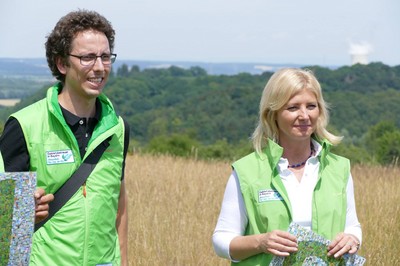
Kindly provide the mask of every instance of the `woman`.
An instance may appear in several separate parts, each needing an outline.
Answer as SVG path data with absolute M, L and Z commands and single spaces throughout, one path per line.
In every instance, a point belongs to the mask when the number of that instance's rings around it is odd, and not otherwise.
M 356 214 L 352 176 L 350 172 L 350 164 L 348 159 L 332 154 L 329 150 L 331 146 L 339 143 L 342 139 L 326 131 L 329 117 L 326 104 L 323 99 L 320 84 L 310 71 L 300 69 L 286 68 L 274 73 L 263 90 L 260 106 L 259 122 L 252 136 L 255 152 L 233 163 L 233 171 L 228 181 L 219 218 L 213 236 L 214 249 L 219 256 L 227 258 L 240 265 L 268 265 L 274 256 L 288 256 L 297 250 L 297 238 L 286 231 L 291 221 L 312 230 L 332 241 L 327 250 L 328 255 L 337 258 L 346 253 L 355 254 L 359 248 L 362 238 L 361 227 Z

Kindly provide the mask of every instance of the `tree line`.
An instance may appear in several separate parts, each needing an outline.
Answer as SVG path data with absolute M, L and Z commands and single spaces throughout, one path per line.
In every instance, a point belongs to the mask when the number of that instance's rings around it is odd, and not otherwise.
M 196 156 L 200 158 L 224 159 L 233 160 L 251 152 L 250 138 L 258 118 L 258 110 L 261 93 L 272 72 L 267 72 L 257 75 L 242 73 L 235 75 L 208 75 L 204 69 L 197 67 L 185 69 L 174 66 L 164 69 L 141 69 L 137 66 L 122 65 L 112 73 L 105 91 L 112 101 L 118 113 L 128 120 L 131 130 L 131 150 L 158 153 L 169 153 L 180 156 Z M 400 66 L 391 67 L 380 63 L 373 63 L 366 65 L 355 65 L 332 69 L 316 66 L 305 67 L 314 72 L 321 84 L 325 99 L 330 105 L 330 130 L 344 137 L 343 143 L 333 149 L 336 153 L 346 156 L 356 163 L 368 163 L 391 164 L 395 163 L 400 154 L 400 72 Z M 46 86 L 14 107 L 0 109 L 0 118 L 4 121 L 11 112 L 45 96 Z

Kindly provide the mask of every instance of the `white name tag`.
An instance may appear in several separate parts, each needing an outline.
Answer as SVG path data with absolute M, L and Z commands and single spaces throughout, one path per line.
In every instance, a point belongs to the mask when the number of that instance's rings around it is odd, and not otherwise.
M 263 202 L 272 201 L 282 201 L 283 199 L 279 193 L 278 191 L 271 189 L 268 189 L 264 190 L 260 190 L 258 193 L 258 201 L 259 203 Z
M 46 154 L 46 159 L 47 165 L 60 164 L 69 163 L 73 163 L 74 161 L 72 150 L 61 150 L 57 151 L 47 151 Z

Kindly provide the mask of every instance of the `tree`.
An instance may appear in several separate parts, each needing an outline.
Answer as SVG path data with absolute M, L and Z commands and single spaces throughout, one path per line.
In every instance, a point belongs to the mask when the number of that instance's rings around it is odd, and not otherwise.
M 127 65 L 125 64 L 122 65 L 122 66 L 118 68 L 116 75 L 119 77 L 128 77 L 129 75 L 129 69 Z
M 376 155 L 377 159 L 378 162 L 382 164 L 388 165 L 389 164 L 397 164 L 398 161 L 400 157 L 400 131 L 396 129 L 396 131 L 389 132 L 385 132 L 377 141 L 378 147 Z
M 193 155 L 197 150 L 200 145 L 197 141 L 184 134 L 174 134 L 170 136 L 158 136 L 151 139 L 145 151 L 153 153 L 169 154 L 178 156 L 187 157 Z
M 390 121 L 382 121 L 369 129 L 366 135 L 365 141 L 365 145 L 370 154 L 376 154 L 381 144 L 378 143 L 378 140 L 386 134 L 389 133 L 395 132 L 398 130 L 394 122 Z

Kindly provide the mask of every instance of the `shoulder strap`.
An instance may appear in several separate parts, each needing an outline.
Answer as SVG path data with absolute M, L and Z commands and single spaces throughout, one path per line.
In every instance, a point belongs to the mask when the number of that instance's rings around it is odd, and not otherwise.
M 128 150 L 129 146 L 130 136 L 130 129 L 129 125 L 126 120 L 121 117 L 124 123 L 124 160 L 125 160 Z
M 96 147 L 93 151 L 84 161 L 68 180 L 54 193 L 54 200 L 49 203 L 49 214 L 47 218 L 39 223 L 35 224 L 35 232 L 49 220 L 64 205 L 75 193 L 84 183 L 92 171 L 95 167 L 100 158 L 106 149 L 110 144 L 111 136 L 109 138 L 103 141 L 100 145 Z
M 121 117 L 124 123 L 124 147 L 123 158 L 122 171 L 121 180 L 123 180 L 125 176 L 124 177 L 125 173 L 126 158 L 129 146 L 130 135 L 130 129 L 128 124 L 126 120 Z

